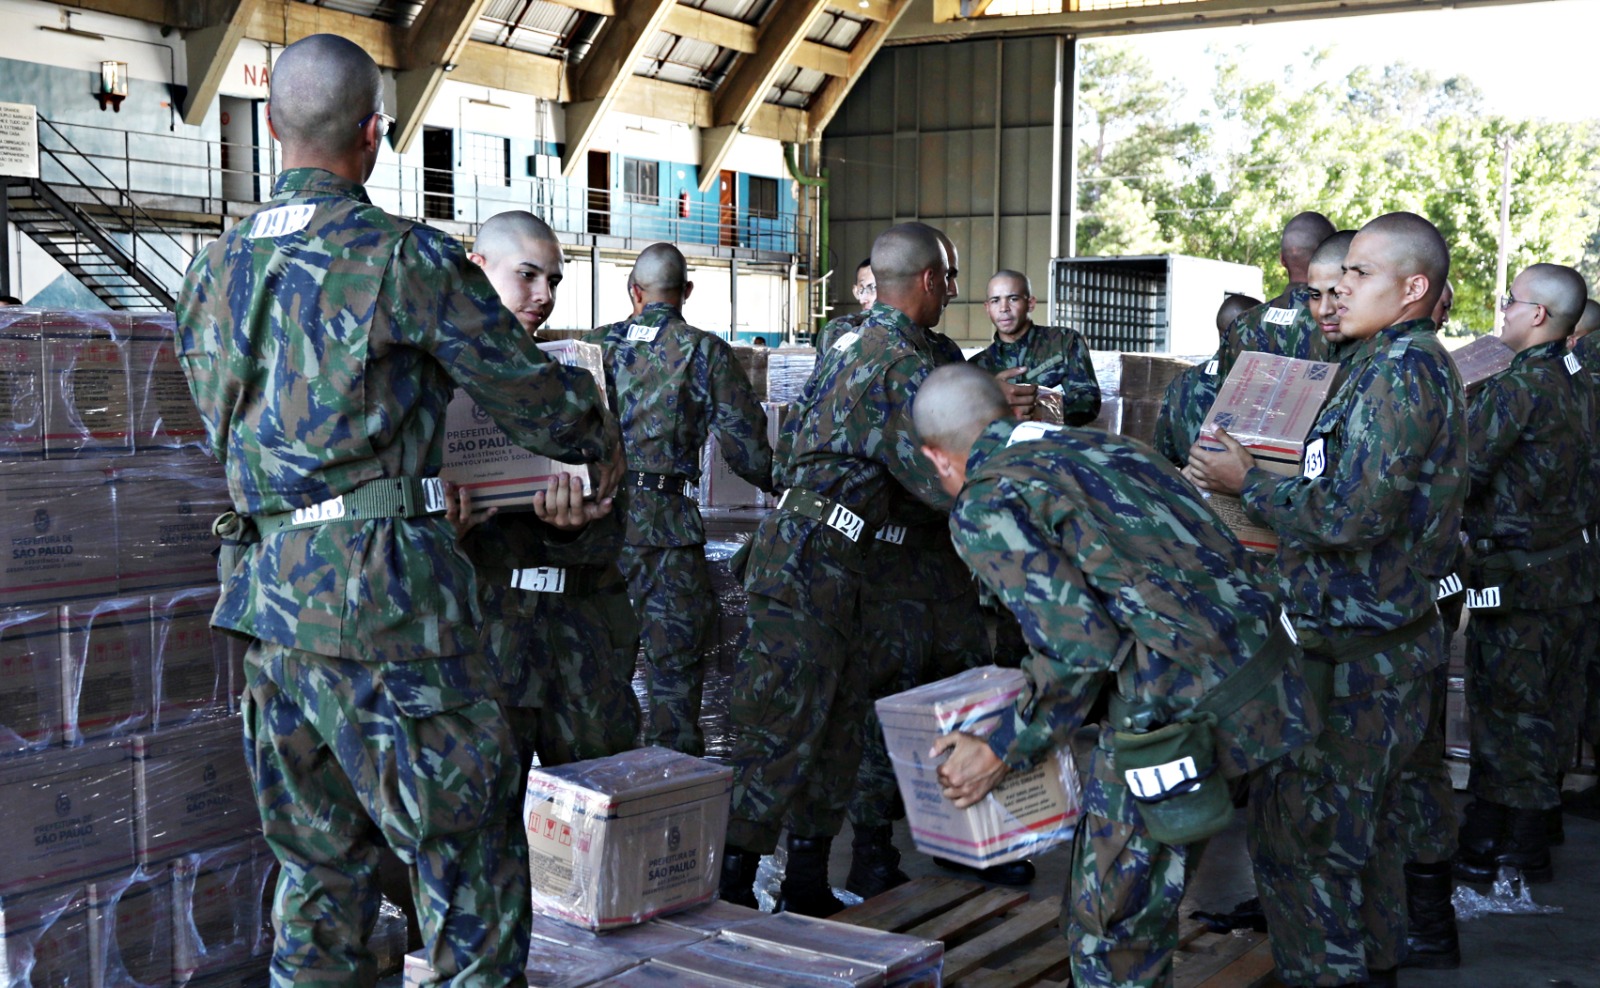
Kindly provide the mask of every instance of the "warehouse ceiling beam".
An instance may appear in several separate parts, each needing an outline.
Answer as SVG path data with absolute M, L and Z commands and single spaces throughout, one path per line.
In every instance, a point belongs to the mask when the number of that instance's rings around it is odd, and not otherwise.
M 756 25 L 678 4 L 669 15 L 664 30 L 669 33 L 710 43 L 741 54 L 753 54 L 757 52 L 759 30 Z M 802 40 L 790 59 L 791 65 L 820 72 L 829 75 L 842 76 L 848 72 L 848 52 L 809 40 Z
M 875 22 L 890 22 L 898 18 L 902 12 L 896 9 L 904 5 L 897 0 L 834 0 L 832 7 L 843 12 Z
M 428 0 L 398 44 L 405 66 L 395 74 L 395 123 L 390 138 L 393 148 L 402 153 L 406 152 L 423 127 L 423 122 L 447 74 L 454 71 L 470 39 L 471 29 L 488 0 Z
M 190 21 L 196 25 L 184 33 L 184 47 L 188 84 L 183 96 L 181 114 L 186 125 L 197 126 L 203 122 L 217 95 L 224 75 L 262 0 L 211 0 L 207 2 L 187 5 L 196 8 Z
M 808 108 L 810 136 L 819 137 L 838 110 L 851 89 L 881 48 L 899 21 L 915 0 L 890 0 L 889 9 L 884 17 L 869 23 L 856 40 L 848 55 L 848 71 L 845 75 L 831 78 L 814 94 Z
M 775 5 L 760 28 L 755 53 L 739 57 L 732 71 L 717 92 L 714 101 L 714 126 L 701 131 L 700 179 L 699 188 L 703 193 L 716 181 L 722 164 L 741 131 L 748 131 L 749 120 L 763 104 L 768 91 L 804 40 L 814 20 L 827 7 L 827 0 L 787 0 L 782 5 Z
M 616 15 L 616 5 L 615 0 L 549 0 L 555 5 L 583 12 L 601 15 L 607 17 L 612 17 Z
M 566 141 L 562 161 L 562 177 L 569 178 L 584 159 L 606 113 L 633 75 L 634 67 L 657 32 L 661 30 L 674 5 L 674 0 L 632 0 L 620 13 L 607 21 L 601 33 L 577 67 L 573 82 L 573 102 L 566 106 Z

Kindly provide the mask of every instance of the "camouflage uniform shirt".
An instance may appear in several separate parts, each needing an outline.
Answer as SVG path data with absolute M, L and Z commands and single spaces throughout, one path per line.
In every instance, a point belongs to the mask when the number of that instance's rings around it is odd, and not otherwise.
M 1092 422 L 1099 414 L 1101 397 L 1088 346 L 1082 335 L 1072 329 L 1031 324 L 1020 340 L 1009 342 L 1001 340 L 997 332 L 989 347 L 972 357 L 970 362 L 992 374 L 1019 367 L 1029 367 L 1025 382 L 1063 390 L 1063 420 L 1069 425 L 1082 425 Z M 1032 369 L 1054 362 L 1039 378 L 1032 377 Z
M 1220 374 L 1225 377 L 1240 353 L 1247 351 L 1266 352 L 1295 358 L 1322 361 L 1329 360 L 1327 345 L 1308 306 L 1310 287 L 1300 283 L 1291 283 L 1280 296 L 1243 313 L 1230 325 L 1224 349 L 1228 355 Z
M 570 462 L 596 461 L 610 454 L 618 440 L 590 375 L 550 362 L 499 302 L 491 286 L 454 239 L 429 227 L 387 214 L 370 203 L 362 186 L 319 169 L 292 169 L 279 177 L 271 205 L 211 243 L 191 264 L 178 305 L 177 347 L 215 456 L 223 463 L 236 511 L 251 515 L 282 513 L 344 495 L 375 479 L 437 475 L 441 460 L 444 412 L 457 383 L 521 446 Z M 225 583 L 213 623 L 255 638 L 322 655 L 376 663 L 468 654 L 479 648 L 473 571 L 443 516 L 328 524 L 271 535 L 253 547 Z
M 1168 385 L 1157 420 L 1153 444 L 1158 453 L 1175 465 L 1181 467 L 1186 464 L 1189 450 L 1198 437 L 1201 425 L 1215 401 L 1222 379 L 1219 371 L 1222 355 L 1220 351 L 1210 359 L 1180 372 Z

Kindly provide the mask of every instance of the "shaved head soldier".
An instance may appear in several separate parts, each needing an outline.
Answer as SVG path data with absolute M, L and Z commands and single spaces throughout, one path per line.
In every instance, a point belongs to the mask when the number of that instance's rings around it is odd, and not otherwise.
M 1591 614 L 1584 626 L 1578 649 L 1578 659 L 1582 686 L 1571 702 L 1576 718 L 1571 731 L 1596 748 L 1600 748 L 1600 619 Z M 1600 336 L 1594 333 L 1600 327 L 1600 303 L 1591 298 L 1586 301 L 1583 313 L 1568 340 L 1568 346 L 1581 362 L 1596 405 L 1596 412 L 1600 416 Z M 1591 533 L 1600 541 L 1600 497 L 1592 503 Z M 1593 476 L 1597 477 L 1596 486 L 1600 490 L 1600 447 L 1594 450 Z M 1558 811 L 1552 818 L 1559 824 L 1560 816 Z
M 1487 381 L 1469 406 L 1471 488 L 1463 528 L 1468 540 L 1467 593 L 1467 696 L 1472 738 L 1470 790 L 1474 798 L 1466 812 L 1455 870 L 1457 880 L 1489 883 L 1503 865 L 1518 868 L 1530 883 L 1553 878 L 1546 827 L 1547 810 L 1558 809 L 1572 695 L 1580 688 L 1576 645 L 1582 636 L 1586 606 L 1594 599 L 1591 538 L 1586 526 L 1593 517 L 1594 397 L 1578 356 L 1566 353 L 1565 341 L 1583 314 L 1588 287 L 1574 269 L 1552 264 L 1535 264 L 1518 275 L 1501 301 L 1504 318 L 1503 341 L 1517 353 L 1508 369 Z
M 1184 472 L 1205 489 L 1240 494 L 1249 517 L 1277 531 L 1284 598 L 1312 671 L 1328 686 L 1326 729 L 1314 745 L 1272 765 L 1257 781 L 1250 798 L 1252 855 L 1280 978 L 1288 985 L 1393 985 L 1405 945 L 1403 862 L 1407 849 L 1399 821 L 1400 774 L 1424 734 L 1434 686 L 1432 671 L 1447 658 L 1436 602 L 1438 582 L 1454 564 L 1467 485 L 1465 406 L 1460 380 L 1436 335 L 1432 315 L 1449 273 L 1449 251 L 1434 225 L 1416 214 L 1394 212 L 1366 224 L 1350 244 L 1339 283 L 1340 331 L 1349 341 L 1341 380 L 1309 434 L 1301 477 L 1286 478 L 1257 467 L 1248 451 L 1220 431 L 1221 452 L 1196 443 Z
M 1307 267 L 1307 311 L 1323 341 L 1323 360 L 1338 360 L 1348 353 L 1347 340 L 1342 330 L 1337 286 L 1343 275 L 1344 260 L 1357 231 L 1340 231 L 1327 239 L 1314 252 Z
M 681 309 L 693 290 L 685 257 L 673 244 L 656 243 L 641 251 L 629 277 L 629 291 L 637 311 L 631 319 L 597 328 L 586 339 L 604 347 L 608 391 L 622 425 L 627 454 L 624 566 L 643 635 L 648 703 L 644 740 L 696 756 L 705 754 L 700 718 L 707 652 L 717 613 L 706 604 L 713 594 L 704 550 L 705 534 L 699 508 L 687 491 L 700 483 L 702 453 L 712 436 L 733 472 L 763 491 L 772 491 L 772 451 L 767 440 L 767 418 L 728 342 L 686 323 Z
M 1187 461 L 1188 450 L 1198 437 L 1200 427 L 1215 400 L 1220 381 L 1219 370 L 1224 360 L 1221 347 L 1225 340 L 1228 328 L 1241 314 L 1260 304 L 1260 300 L 1240 294 L 1230 294 L 1225 298 L 1216 315 L 1216 321 L 1219 337 L 1219 350 L 1208 360 L 1182 371 L 1168 384 L 1158 416 L 1152 446 L 1168 461 L 1181 468 Z
M 521 985 L 527 953 L 529 899 L 524 844 L 510 825 L 522 774 L 491 662 L 475 626 L 474 573 L 442 512 L 447 501 L 435 471 L 444 411 L 457 384 L 520 446 L 564 461 L 602 463 L 593 515 L 604 513 L 620 472 L 621 439 L 589 374 L 548 362 L 451 237 L 372 207 L 364 189 L 388 129 L 378 67 L 362 49 L 335 35 L 314 35 L 288 46 L 275 60 L 267 114 L 285 163 L 270 204 L 211 243 L 192 263 L 178 305 L 178 349 L 215 456 L 223 463 L 235 510 L 217 521 L 231 546 L 219 562 L 224 587 L 213 623 L 250 639 L 242 716 L 265 837 L 282 867 L 273 906 L 275 983 L 364 984 L 376 978 L 367 943 L 378 898 L 374 872 L 383 843 L 414 868 L 413 892 L 435 984 Z
M 1305 359 L 1324 360 L 1323 340 L 1307 310 L 1307 279 L 1311 258 L 1319 246 L 1336 232 L 1334 225 L 1319 212 L 1302 212 L 1293 217 L 1286 225 L 1281 238 L 1280 257 L 1288 282 L 1282 294 L 1241 316 L 1230 329 L 1227 349 L 1233 357 L 1245 351 L 1261 351 Z M 1231 368 L 1231 361 L 1221 371 L 1224 377 Z
M 1086 341 L 1076 330 L 1064 327 L 1037 326 L 1030 317 L 1037 303 L 1026 274 L 1009 269 L 996 272 L 987 283 L 985 311 L 995 328 L 995 341 L 970 361 L 998 377 L 1018 418 L 1034 418 L 1039 387 L 1060 391 L 1064 424 L 1081 425 L 1094 421 L 1099 413 L 1101 397 Z
M 505 306 L 531 334 L 541 328 L 553 313 L 556 290 L 563 278 L 564 259 L 561 245 L 552 229 L 541 219 L 527 211 L 513 210 L 496 214 L 482 225 L 469 258 L 483 270 Z
M 871 267 L 870 258 L 862 260 L 857 266 L 855 282 L 851 292 L 861 306 L 863 312 L 869 310 L 876 301 L 877 295 L 877 288 Z
M 1110 704 L 1083 785 L 1084 816 L 1078 824 L 1062 922 L 1071 947 L 1073 984 L 1086 987 L 1170 984 L 1190 842 L 1208 834 L 1160 829 L 1164 808 L 1201 816 L 1181 803 L 1207 798 L 1197 791 L 1182 796 L 1138 773 L 1133 751 L 1147 730 L 1180 731 L 1180 711 L 1203 710 L 1197 750 L 1162 755 L 1166 769 L 1198 755 L 1216 791 L 1215 829 L 1233 818 L 1222 784 L 1310 742 L 1316 731 L 1315 712 L 1274 587 L 1191 485 L 1144 445 L 1096 430 L 1015 421 L 997 384 L 976 367 L 959 365 L 937 369 L 916 396 L 915 423 L 924 452 L 955 499 L 951 525 L 959 554 L 986 589 L 1016 615 L 1029 645 L 1027 700 L 984 738 L 959 733 L 939 740 L 933 753 L 952 751 L 938 773 L 943 795 L 960 808 L 977 803 L 1013 769 L 1025 768 L 1071 740 L 1101 704 Z
M 1568 340 L 1569 349 L 1576 348 L 1579 342 L 1600 328 L 1600 303 L 1591 298 L 1586 300 L 1583 313 Z

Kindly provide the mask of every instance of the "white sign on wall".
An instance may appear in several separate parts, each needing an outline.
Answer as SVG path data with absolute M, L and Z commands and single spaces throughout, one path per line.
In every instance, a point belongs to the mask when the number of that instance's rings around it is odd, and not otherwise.
M 0 102 L 0 176 L 31 178 L 38 178 L 40 174 L 38 156 L 37 123 L 37 111 L 34 105 Z

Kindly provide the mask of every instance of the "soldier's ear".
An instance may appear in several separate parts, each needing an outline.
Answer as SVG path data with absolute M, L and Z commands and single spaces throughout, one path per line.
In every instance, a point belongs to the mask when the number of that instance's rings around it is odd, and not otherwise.
M 688 300 L 694 288 L 694 283 L 691 281 L 686 281 L 684 285 L 683 294 L 682 298 L 685 303 Z
M 471 262 L 481 268 L 486 265 L 486 257 L 480 253 L 474 252 L 469 252 L 467 256 Z
M 1421 274 L 1416 274 L 1407 278 L 1404 296 L 1404 300 L 1408 303 L 1420 300 L 1425 297 L 1430 286 L 1428 276 Z

